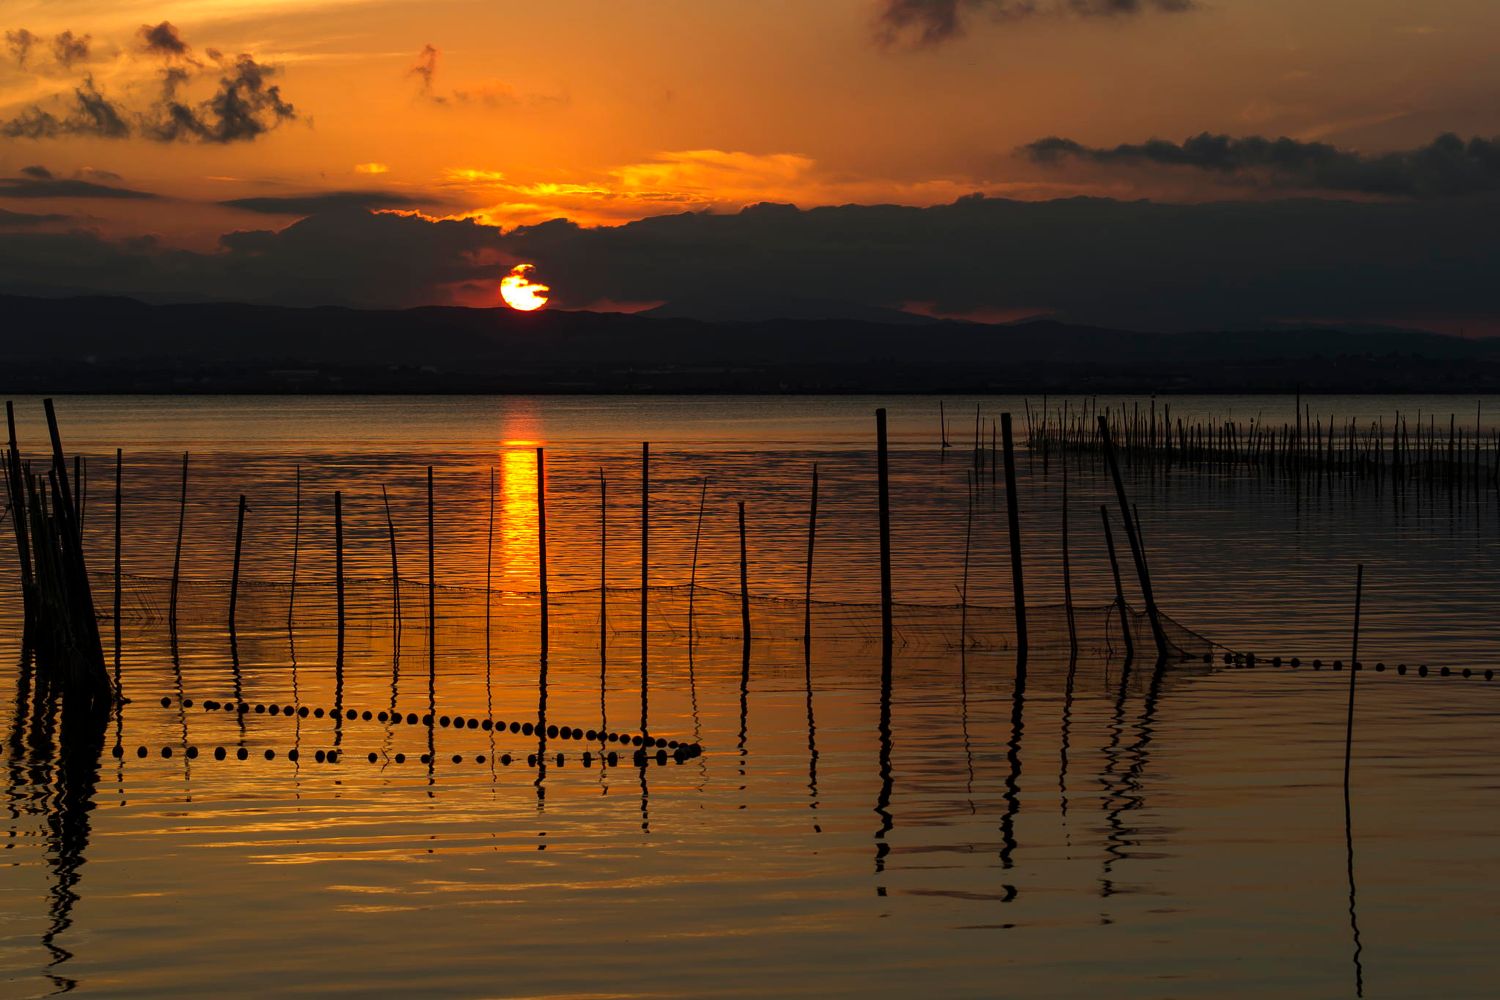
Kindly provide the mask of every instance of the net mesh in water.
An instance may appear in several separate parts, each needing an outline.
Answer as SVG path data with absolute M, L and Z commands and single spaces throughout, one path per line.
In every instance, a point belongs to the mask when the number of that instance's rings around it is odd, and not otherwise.
M 751 595 L 748 601 L 751 633 L 756 641 L 800 641 L 807 630 L 820 642 L 879 643 L 882 629 L 880 605 Z M 1013 649 L 1016 638 L 1015 615 L 1011 607 L 898 603 L 893 606 L 893 630 L 898 647 Z M 741 641 L 743 600 L 738 592 L 699 585 L 650 586 L 645 601 L 646 631 L 651 640 Z M 235 628 L 245 631 L 335 627 L 338 615 L 338 589 L 328 582 L 290 584 L 278 581 L 240 580 L 235 601 Z M 639 635 L 641 627 L 641 589 L 609 587 L 550 593 L 547 603 L 549 635 L 613 639 Z M 540 627 L 541 593 L 440 586 L 433 591 L 437 627 L 489 627 L 497 632 L 535 634 Z M 345 617 L 350 626 L 399 621 L 403 628 L 425 628 L 429 612 L 429 591 L 425 582 L 354 576 L 343 581 Z M 177 620 L 184 625 L 228 624 L 231 580 L 184 579 L 179 582 Z M 165 625 L 169 618 L 171 583 L 166 578 L 126 575 L 121 580 L 121 618 L 128 622 Z M 1113 652 L 1124 647 L 1122 615 L 1116 604 L 1074 605 L 1073 622 L 1080 651 Z M 1067 649 L 1070 641 L 1067 607 L 1052 603 L 1027 607 L 1028 636 L 1031 647 Z M 1168 641 L 1179 654 L 1199 658 L 1224 648 L 1163 614 L 1162 623 Z M 1138 650 L 1155 649 L 1145 612 L 1126 607 L 1123 620 Z M 96 604 L 110 607 L 114 576 L 94 574 Z

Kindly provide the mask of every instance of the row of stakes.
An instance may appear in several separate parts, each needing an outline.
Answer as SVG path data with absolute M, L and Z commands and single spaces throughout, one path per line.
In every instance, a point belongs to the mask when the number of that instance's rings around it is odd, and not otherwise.
M 418 715 L 410 713 L 348 709 L 295 707 L 290 705 L 205 700 L 200 705 L 205 712 L 220 711 L 233 714 L 258 714 L 316 719 L 342 717 L 351 721 L 358 720 L 418 726 L 503 732 L 508 729 L 512 734 L 535 735 L 538 727 L 530 722 L 508 722 L 475 717 Z M 587 730 L 553 724 L 545 728 L 547 738 L 623 744 L 643 749 L 682 751 L 687 758 L 702 755 L 701 744 L 633 734 Z M 159 700 L 163 708 L 170 708 L 174 701 L 170 696 L 164 696 Z M 180 704 L 185 708 L 196 707 L 193 698 L 183 698 Z
M 684 763 L 691 756 L 680 747 L 669 756 L 665 750 L 657 750 L 655 754 L 648 754 L 645 749 L 637 749 L 633 756 L 633 764 L 643 767 L 651 763 L 665 765 L 669 759 L 678 764 Z M 580 758 L 583 768 L 591 767 L 596 759 L 604 766 L 619 766 L 619 756 L 616 751 L 602 752 L 597 757 L 586 750 Z M 231 751 L 222 746 L 216 746 L 211 754 L 215 761 L 223 761 L 232 756 L 239 761 L 247 761 L 252 754 L 244 746 Z M 317 763 L 337 764 L 343 758 L 340 751 L 335 749 L 326 750 L 318 749 L 311 758 Z M 198 759 L 201 755 L 198 747 L 189 744 L 182 752 L 189 759 Z M 285 759 L 292 762 L 301 761 L 303 754 L 294 747 L 285 753 Z M 160 755 L 163 759 L 171 759 L 176 751 L 172 745 L 161 746 Z M 134 753 L 137 758 L 144 759 L 150 756 L 150 748 L 140 744 Z M 507 753 L 496 756 L 495 760 L 503 766 L 511 766 L 513 757 Z M 424 752 L 413 759 L 425 765 L 432 763 L 435 757 Z M 397 753 L 388 758 L 396 764 L 405 764 L 408 760 L 406 753 Z M 267 748 L 263 752 L 264 760 L 271 761 L 277 760 L 277 750 Z M 125 757 L 125 747 L 116 744 L 111 751 L 113 758 Z M 371 765 L 381 760 L 381 754 L 370 752 L 365 757 Z M 539 759 L 537 754 L 527 754 L 527 766 L 536 767 Z M 485 754 L 478 754 L 469 759 L 476 764 L 487 763 Z M 461 754 L 453 754 L 450 761 L 455 764 L 463 764 L 466 758 Z M 565 764 L 565 755 L 560 753 L 555 756 L 555 765 L 562 768 Z
M 1390 668 L 1383 662 L 1376 662 L 1373 667 L 1374 672 L 1385 672 L 1389 669 L 1399 675 L 1406 675 L 1409 671 L 1423 678 L 1432 674 L 1444 677 L 1456 676 L 1465 678 L 1482 677 L 1487 681 L 1492 681 L 1496 673 L 1493 669 L 1478 670 L 1469 668 L 1456 669 L 1445 666 L 1430 670 L 1426 664 L 1412 668 L 1403 663 Z M 1226 652 L 1222 655 L 1225 666 L 1250 668 L 1267 663 L 1276 668 L 1288 666 L 1294 669 L 1301 668 L 1305 663 L 1296 656 L 1284 661 L 1281 656 L 1274 656 L 1269 661 L 1258 660 L 1253 653 L 1246 654 Z M 1324 669 L 1324 660 L 1314 659 L 1309 663 L 1313 670 Z M 1331 664 L 1331 670 L 1340 671 L 1346 666 L 1342 660 L 1334 660 Z M 1363 662 L 1355 661 L 1352 668 L 1356 671 L 1370 669 Z M 1211 662 L 1211 654 L 1205 654 L 1204 661 Z

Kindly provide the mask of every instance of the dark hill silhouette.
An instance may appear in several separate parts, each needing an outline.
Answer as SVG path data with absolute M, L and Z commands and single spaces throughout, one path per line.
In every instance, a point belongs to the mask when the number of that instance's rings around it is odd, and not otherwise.
M 1352 332 L 1320 329 L 1178 334 L 1135 333 L 1041 321 L 1005 326 L 933 321 L 918 326 L 837 320 L 784 320 L 732 323 L 608 313 L 545 311 L 537 313 L 441 307 L 388 311 L 223 304 L 150 305 L 129 299 L 0 297 L 0 382 L 7 391 L 713 392 L 1144 391 L 1283 391 L 1299 384 L 1307 391 L 1478 391 L 1500 389 L 1500 342 L 1391 330 Z

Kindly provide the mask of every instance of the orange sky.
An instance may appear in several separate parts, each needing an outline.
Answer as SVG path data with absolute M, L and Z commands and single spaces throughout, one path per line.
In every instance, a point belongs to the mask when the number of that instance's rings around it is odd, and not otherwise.
M 1044 171 L 1013 156 L 1016 146 L 1055 133 L 1097 146 L 1206 131 L 1294 136 L 1370 150 L 1415 146 L 1442 130 L 1490 135 L 1500 67 L 1492 57 L 1500 10 L 1491 0 L 1453 0 L 1437 5 L 1400 0 L 1212 0 L 1188 12 L 1084 19 L 1049 16 L 1000 22 L 971 11 L 965 35 L 940 45 L 882 44 L 877 37 L 878 0 L 723 2 L 557 0 L 548 4 L 336 0 L 184 0 L 165 3 L 21 0 L 6 5 L 4 31 L 26 29 L 43 41 L 23 68 L 10 52 L 0 68 L 0 112 L 9 120 L 29 104 L 68 94 L 86 73 L 109 98 L 134 109 L 153 102 L 166 60 L 143 51 L 136 30 L 168 19 L 192 49 L 174 63 L 192 70 L 192 99 L 207 99 L 220 72 L 207 52 L 247 53 L 269 67 L 298 117 L 253 140 L 223 144 L 96 138 L 0 139 L 0 176 L 37 164 L 62 177 L 109 170 L 126 186 L 174 196 L 173 203 L 87 204 L 93 224 L 115 233 L 155 233 L 186 245 L 207 245 L 226 230 L 288 223 L 212 205 L 223 199 L 335 190 L 380 189 L 432 200 L 429 215 L 470 215 L 505 227 L 563 216 L 591 225 L 699 209 L 729 210 L 765 200 L 811 205 L 857 202 L 945 203 L 974 190 L 1029 199 L 1080 193 L 1190 197 L 1238 195 L 1213 178 L 1080 170 Z M 47 46 L 63 30 L 90 36 L 90 56 L 68 67 L 58 64 Z M 421 62 L 426 44 L 438 50 L 434 62 Z M 430 86 L 413 67 L 432 66 Z

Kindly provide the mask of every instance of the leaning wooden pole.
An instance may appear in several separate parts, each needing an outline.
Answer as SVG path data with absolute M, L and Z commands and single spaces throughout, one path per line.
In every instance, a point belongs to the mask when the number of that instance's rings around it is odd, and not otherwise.
M 342 491 L 334 491 L 335 563 L 336 615 L 337 627 L 337 647 L 341 657 L 343 648 L 346 625 L 345 608 L 344 563 L 344 539 L 342 509 Z
M 602 465 L 598 471 L 600 495 L 600 548 L 599 581 L 600 599 L 599 612 L 601 657 L 607 641 L 607 488 L 607 481 Z
M 643 442 L 641 457 L 641 525 L 640 548 L 640 678 L 643 701 L 643 721 L 644 717 L 644 706 L 648 685 L 648 616 L 649 594 L 649 501 L 650 463 L 649 442 Z
M 690 575 L 688 615 L 688 633 L 690 645 L 695 635 L 694 628 L 694 613 L 696 586 L 696 573 L 706 499 L 706 490 L 709 478 L 706 476 L 701 479 L 700 492 L 700 504 L 695 532 Z
M 1101 504 L 1099 509 L 1102 522 L 1115 593 L 1115 601 L 1118 611 L 1126 652 L 1126 662 L 1133 660 L 1134 648 L 1132 629 L 1130 625 L 1107 506 Z
M 1352 753 L 1352 736 L 1354 721 L 1356 676 L 1359 670 L 1358 649 L 1362 596 L 1363 563 L 1357 567 L 1357 573 L 1354 618 L 1351 660 L 1349 666 L 1349 682 L 1346 727 L 1346 739 L 1343 781 L 1347 808 L 1348 795 L 1350 784 Z
M 287 625 L 289 633 L 293 629 L 298 567 L 300 548 L 300 464 L 295 466 L 294 527 L 294 540 L 289 591 Z
M 386 487 L 382 484 L 382 497 L 384 510 L 387 522 L 389 545 L 391 560 L 392 588 L 392 602 L 393 624 L 395 629 L 399 630 L 401 625 L 400 579 L 396 540 L 396 535 L 390 509 Z
M 185 526 L 186 503 L 187 497 L 189 456 L 186 450 L 183 454 L 179 503 L 179 515 L 174 552 L 173 569 L 169 595 L 169 631 L 175 635 L 177 625 L 177 613 L 180 579 L 181 557 Z
M 1076 659 L 1078 651 L 1078 643 L 1072 593 L 1069 542 L 1068 456 L 1065 451 L 1060 456 L 1063 469 L 1062 490 L 1062 514 L 1061 539 L 1065 613 L 1069 635 L 1070 655 Z
M 882 625 L 882 649 L 888 655 L 893 647 L 893 613 L 891 569 L 890 521 L 888 474 L 887 416 L 885 408 L 876 409 L 880 568 Z
M 1154 598 L 1147 564 L 1142 549 L 1124 487 L 1107 420 L 1102 414 L 1098 419 L 1098 425 L 1101 444 L 1111 475 L 1142 593 L 1159 658 L 1164 658 L 1168 655 L 1170 648 L 1160 621 Z
M 1017 489 L 1011 415 L 1005 411 L 1001 416 L 1001 438 L 1006 486 L 1007 519 L 1012 576 L 1018 662 L 1024 665 L 1028 652 L 1028 637 Z
M 243 540 L 244 523 L 247 506 L 245 495 L 241 494 L 239 498 L 237 510 L 237 523 L 232 566 L 231 587 L 228 617 L 228 627 L 232 639 L 236 633 L 237 602 Z

